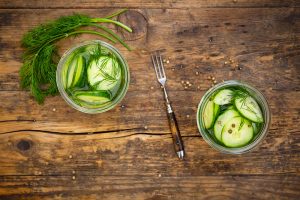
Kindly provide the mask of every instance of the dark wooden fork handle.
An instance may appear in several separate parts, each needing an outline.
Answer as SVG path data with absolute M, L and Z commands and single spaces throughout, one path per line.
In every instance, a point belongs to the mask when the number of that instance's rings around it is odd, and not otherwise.
M 169 125 L 171 130 L 175 151 L 180 159 L 183 159 L 184 155 L 184 148 L 182 139 L 180 133 L 177 121 L 175 115 L 175 114 L 172 109 L 170 104 L 167 104 L 168 116 Z

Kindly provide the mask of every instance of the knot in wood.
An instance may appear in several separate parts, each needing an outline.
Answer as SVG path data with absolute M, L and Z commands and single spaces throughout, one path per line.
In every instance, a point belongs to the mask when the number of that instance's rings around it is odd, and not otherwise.
M 17 148 L 22 151 L 26 151 L 30 149 L 31 147 L 31 142 L 26 140 L 20 140 L 17 144 Z
M 122 35 L 124 39 L 124 40 L 131 41 L 139 39 L 143 37 L 147 34 L 147 24 L 148 24 L 147 20 L 143 14 L 137 11 L 130 10 L 125 13 L 119 16 L 118 19 L 120 21 L 128 26 L 132 29 L 132 32 L 130 33 L 123 29 L 119 27 L 118 26 L 118 30 Z

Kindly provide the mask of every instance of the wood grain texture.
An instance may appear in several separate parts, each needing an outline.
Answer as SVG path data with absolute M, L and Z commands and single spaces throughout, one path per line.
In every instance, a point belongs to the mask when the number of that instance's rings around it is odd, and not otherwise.
M 240 8 L 235 8 L 235 4 L 227 1 L 190 1 L 190 7 L 183 1 L 173 1 L 169 3 L 143 2 L 135 3 L 131 1 L 119 3 L 101 1 L 81 3 L 81 9 L 71 9 L 77 1 L 72 1 L 66 10 L 60 2 L 48 4 L 43 1 L 34 4 L 30 1 L 23 3 L 16 1 L 1 1 L 0 19 L 0 199 L 177 199 L 300 199 L 300 131 L 299 127 L 300 105 L 300 19 L 300 9 L 296 7 L 295 1 L 238 1 Z M 134 51 L 128 52 L 122 46 L 117 45 L 126 58 L 130 66 L 131 82 L 127 95 L 116 108 L 103 114 L 89 115 L 78 112 L 68 106 L 60 96 L 48 98 L 42 106 L 33 101 L 28 91 L 20 91 L 18 73 L 21 63 L 22 49 L 19 42 L 23 34 L 31 28 L 43 22 L 76 12 L 97 16 L 106 15 L 112 11 L 111 7 L 124 6 L 138 8 L 131 10 L 119 19 L 134 27 L 131 35 L 116 30 L 125 37 Z M 267 137 L 259 147 L 252 152 L 241 156 L 225 155 L 212 150 L 199 135 L 195 119 L 197 106 L 202 96 L 212 83 L 206 78 L 210 75 L 215 76 L 218 82 L 223 80 L 238 79 L 248 82 L 260 89 L 267 97 L 272 113 L 272 123 Z M 174 152 L 162 94 L 156 81 L 154 71 L 150 63 L 149 50 L 161 49 L 170 62 L 166 67 L 169 95 L 176 114 L 185 146 L 187 156 L 183 163 L 179 161 Z M 83 36 L 65 41 L 59 43 L 61 53 L 77 42 L 98 38 L 91 36 Z M 185 89 L 180 81 L 188 81 L 192 83 L 191 87 Z M 108 7 L 103 9 L 93 9 L 93 5 Z M 230 59 L 234 61 L 233 65 L 223 64 Z M 233 70 L 232 65 L 240 66 L 242 70 Z M 26 9 L 5 9 L 7 8 L 28 8 Z
M 234 8 L 245 7 L 299 7 L 300 5 L 299 1 L 295 0 L 284 0 L 286 1 L 278 0 L 163 0 L 165 1 L 157 0 L 138 0 L 140 1 L 126 0 L 121 1 L 115 0 L 104 0 L 100 1 L 94 0 L 75 0 L 66 2 L 58 0 L 51 1 L 43 0 L 38 1 L 32 0 L 23 1 L 21 0 L 16 0 L 12 1 L 8 0 L 0 0 L 0 8 L 10 9 L 21 8 L 25 9 L 38 8 L 44 9 L 45 8 L 62 8 L 66 9 L 83 8 L 101 8 L 105 7 L 118 8 L 174 8 L 182 9 L 191 8 L 229 8 L 236 7 Z

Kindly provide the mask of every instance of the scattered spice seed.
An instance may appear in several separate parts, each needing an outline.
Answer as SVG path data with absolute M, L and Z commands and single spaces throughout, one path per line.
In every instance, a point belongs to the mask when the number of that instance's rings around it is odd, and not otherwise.
M 189 116 L 191 115 L 186 115 L 187 118 L 191 117 Z
M 181 81 L 182 84 L 184 84 L 184 81 Z
M 75 180 L 77 178 L 74 176 L 72 176 L 72 179 Z
M 183 88 L 187 89 L 189 87 L 186 86 Z
M 186 81 L 187 84 L 189 84 L 189 81 Z
M 199 75 L 199 72 L 197 70 L 196 75 Z
M 200 89 L 200 86 L 196 87 L 199 89 Z
M 235 124 L 232 124 L 233 129 L 235 126 Z
M 55 112 L 56 110 L 56 108 L 53 108 L 52 111 Z
M 161 177 L 161 174 L 158 174 L 158 177 Z
M 211 76 L 208 76 L 208 80 L 211 80 Z
M 215 80 L 212 82 L 215 84 L 218 82 Z
M 215 77 L 212 77 L 213 82 L 215 79 Z
M 125 108 L 125 105 L 121 105 L 121 108 Z
M 191 82 L 189 85 L 190 86 L 192 86 Z
M 73 170 L 72 173 L 73 174 L 77 173 Z
M 151 90 L 155 89 L 153 88 L 155 87 L 151 86 Z
M 72 159 L 72 155 L 69 155 L 69 158 Z
M 143 128 L 147 130 L 149 128 L 146 126 Z
M 226 65 L 229 63 L 226 61 L 223 63 Z
M 229 128 L 228 133 L 231 134 L 232 132 L 231 128 L 230 130 Z
M 168 60 L 166 62 L 168 65 L 170 61 Z

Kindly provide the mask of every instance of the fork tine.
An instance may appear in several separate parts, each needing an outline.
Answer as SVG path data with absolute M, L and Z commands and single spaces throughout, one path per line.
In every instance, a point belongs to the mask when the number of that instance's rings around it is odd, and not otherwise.
M 156 67 L 156 65 L 154 60 L 154 56 L 151 52 L 151 58 L 154 69 L 155 70 L 156 78 L 159 79 L 158 74 Z
M 159 62 L 159 53 L 158 55 L 159 51 L 157 51 L 156 50 L 155 55 L 157 66 L 159 73 L 159 77 L 162 78 L 163 78 L 162 73 L 161 66 Z
M 154 56 L 155 55 L 151 54 L 151 57 L 154 68 L 156 73 L 157 79 L 159 79 L 159 74 L 157 70 L 157 67 L 155 61 Z
M 162 56 L 160 54 L 159 52 L 159 54 L 160 62 L 162 70 L 162 77 L 166 77 L 164 69 L 164 66 L 162 60 Z

